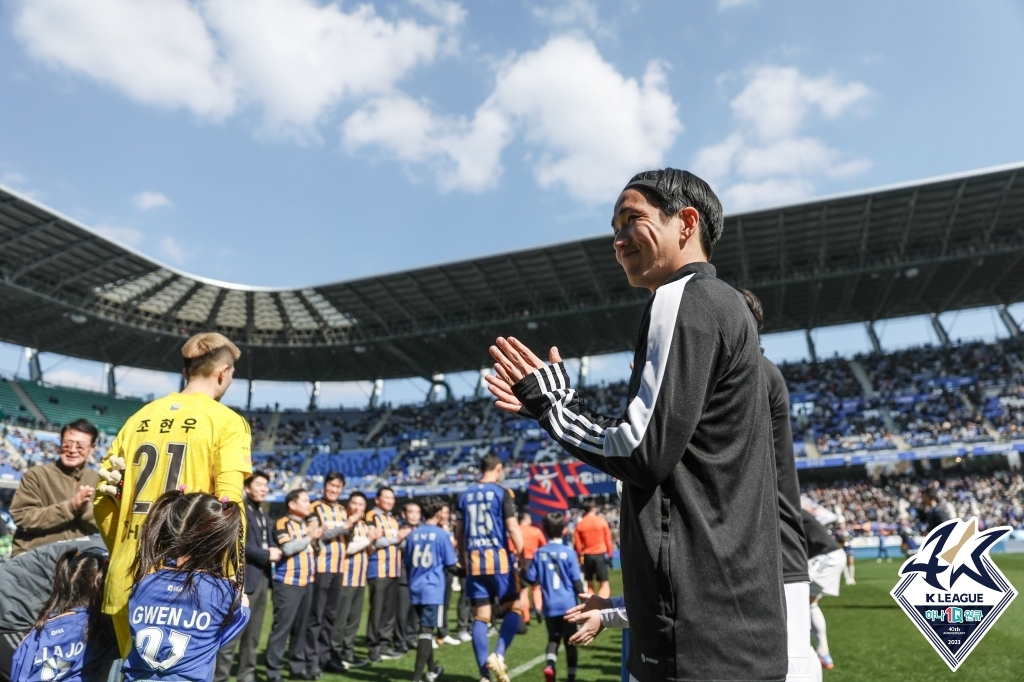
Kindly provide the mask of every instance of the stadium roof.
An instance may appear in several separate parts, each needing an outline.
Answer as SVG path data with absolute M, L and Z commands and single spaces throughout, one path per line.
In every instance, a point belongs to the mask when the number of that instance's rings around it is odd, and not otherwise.
M 632 349 L 638 320 L 649 294 L 629 286 L 612 253 L 610 228 L 601 237 L 350 281 L 295 289 L 277 289 L 228 284 L 182 272 L 118 243 L 24 195 L 0 186 L 0 339 L 35 349 L 125 366 L 178 372 L 182 340 L 200 330 L 218 330 L 234 340 L 245 352 L 238 375 L 259 380 L 352 380 L 421 376 L 488 366 L 487 347 L 497 334 L 514 334 L 540 349 L 556 343 L 566 358 Z M 1023 163 L 811 200 L 803 203 L 726 216 L 724 235 L 711 259 L 725 281 L 752 289 L 764 302 L 767 333 L 1015 302 L 1024 298 L 1024 198 Z

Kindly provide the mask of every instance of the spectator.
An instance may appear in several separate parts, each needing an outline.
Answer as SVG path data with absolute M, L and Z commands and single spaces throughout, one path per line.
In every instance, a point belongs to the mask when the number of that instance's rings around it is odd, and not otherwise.
M 17 526 L 12 552 L 15 556 L 29 550 L 52 542 L 86 536 L 98 532 L 94 519 L 92 500 L 99 478 L 97 471 L 85 466 L 95 450 L 98 434 L 96 427 L 84 418 L 65 425 L 61 432 L 60 461 L 30 468 L 23 474 L 20 486 L 14 496 L 9 512 Z
M 250 618 L 239 640 L 239 660 L 236 674 L 238 682 L 255 682 L 256 653 L 258 642 L 263 625 L 268 589 L 271 581 L 272 563 L 282 559 L 281 550 L 273 544 L 269 515 L 260 507 L 268 493 L 268 476 L 265 472 L 257 470 L 244 482 L 246 497 L 244 507 L 247 519 L 245 550 L 246 569 L 244 590 L 249 600 Z M 226 682 L 229 678 L 235 647 L 235 641 L 220 649 L 217 661 L 214 682 Z

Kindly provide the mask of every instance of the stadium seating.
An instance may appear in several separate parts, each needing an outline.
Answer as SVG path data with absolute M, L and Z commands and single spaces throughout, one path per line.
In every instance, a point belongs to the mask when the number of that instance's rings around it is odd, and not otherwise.
M 81 418 L 88 419 L 100 429 L 110 434 L 115 434 L 129 417 L 142 407 L 144 402 L 137 398 L 118 398 L 107 394 L 24 381 L 19 381 L 19 385 L 47 418 L 50 423 L 58 427 Z

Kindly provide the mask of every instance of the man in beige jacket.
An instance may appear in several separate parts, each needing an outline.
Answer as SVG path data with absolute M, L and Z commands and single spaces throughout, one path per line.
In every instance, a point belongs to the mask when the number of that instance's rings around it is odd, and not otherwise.
M 98 432 L 95 426 L 84 418 L 65 425 L 61 432 L 61 448 L 59 461 L 33 467 L 24 473 L 19 487 L 13 498 L 9 512 L 17 527 L 13 542 L 13 554 L 17 555 L 29 550 L 52 542 L 86 536 L 98 532 L 93 516 L 93 495 L 99 480 L 96 470 L 86 466 L 96 447 Z

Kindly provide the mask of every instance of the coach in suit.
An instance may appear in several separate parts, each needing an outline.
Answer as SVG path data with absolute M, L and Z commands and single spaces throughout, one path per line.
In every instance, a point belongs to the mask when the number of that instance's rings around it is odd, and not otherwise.
M 240 682 L 254 682 L 257 647 L 262 627 L 271 577 L 272 563 L 281 559 L 281 550 L 275 545 L 269 515 L 260 507 L 269 491 L 269 477 L 264 471 L 255 471 L 245 482 L 246 498 L 244 504 L 247 520 L 245 551 L 246 566 L 244 590 L 249 599 L 250 619 L 241 637 L 220 649 L 218 654 L 214 682 L 228 682 L 236 643 L 240 643 L 239 661 L 236 678 Z

